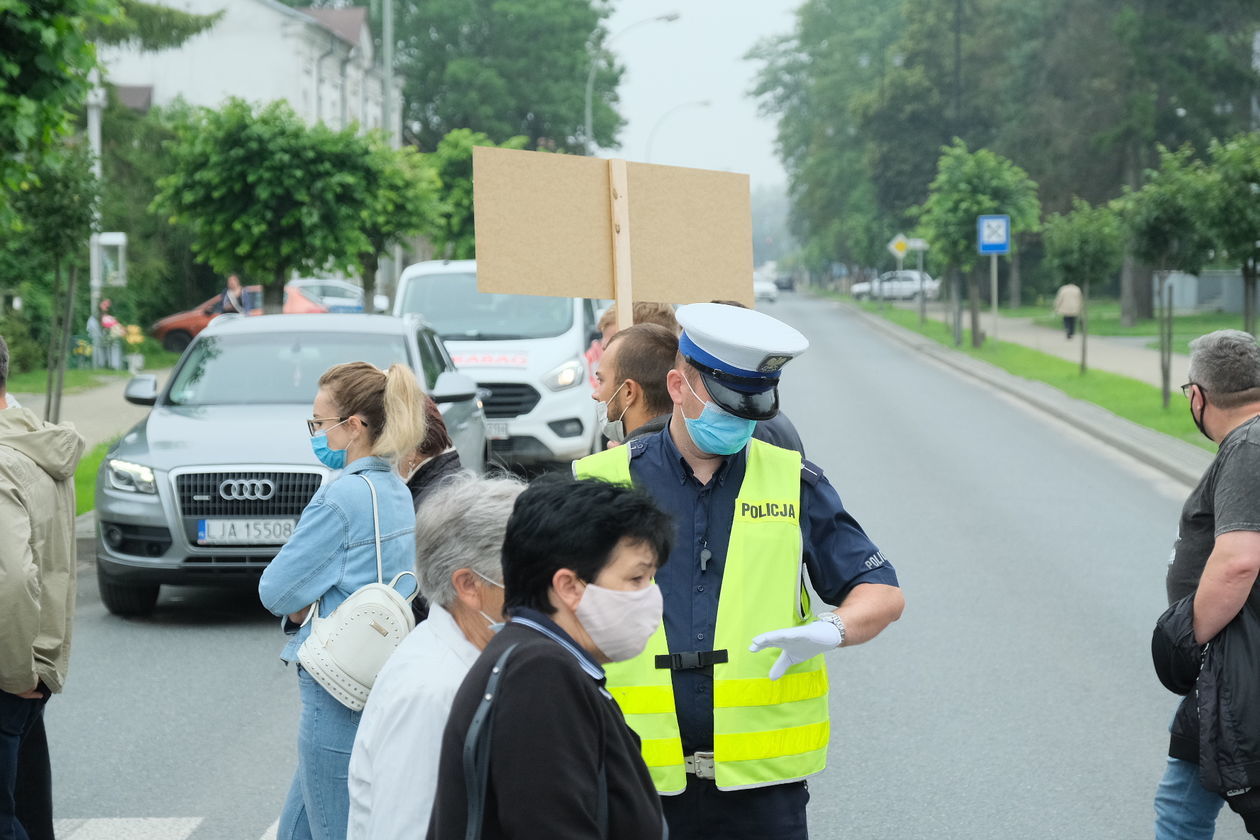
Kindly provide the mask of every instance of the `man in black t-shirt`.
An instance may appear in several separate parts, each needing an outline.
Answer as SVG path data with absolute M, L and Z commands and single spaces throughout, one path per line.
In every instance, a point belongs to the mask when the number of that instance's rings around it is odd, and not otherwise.
M 1195 424 L 1204 435 L 1219 445 L 1218 455 L 1184 505 L 1166 581 L 1170 604 L 1194 592 L 1194 633 L 1200 645 L 1211 640 L 1238 614 L 1256 585 L 1260 564 L 1260 348 L 1253 336 L 1237 330 L 1223 330 L 1200 337 L 1193 342 L 1188 382 L 1183 386 Z M 1243 817 L 1252 836 L 1260 832 L 1260 788 L 1229 793 L 1226 797 L 1205 789 L 1199 781 L 1198 719 L 1193 694 L 1183 702 L 1173 722 L 1167 768 L 1156 795 L 1156 838 L 1211 838 L 1220 807 L 1226 801 Z

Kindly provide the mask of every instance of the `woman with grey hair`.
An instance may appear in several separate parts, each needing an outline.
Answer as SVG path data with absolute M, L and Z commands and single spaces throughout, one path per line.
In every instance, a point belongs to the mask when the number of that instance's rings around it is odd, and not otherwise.
M 502 620 L 503 596 L 501 553 L 506 525 L 524 483 L 512 477 L 479 478 L 464 472 L 442 482 L 427 496 L 416 523 L 416 569 L 422 595 L 430 603 L 430 614 L 401 644 L 380 672 L 363 713 L 354 744 L 349 771 L 350 810 L 347 840 L 389 840 L 422 836 L 428 824 L 436 786 L 441 740 L 452 701 L 468 670 L 494 634 L 493 627 Z

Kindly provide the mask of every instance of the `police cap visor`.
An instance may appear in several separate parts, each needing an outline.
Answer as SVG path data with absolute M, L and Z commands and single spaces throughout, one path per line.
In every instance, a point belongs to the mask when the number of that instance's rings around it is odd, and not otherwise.
M 752 420 L 769 420 L 779 413 L 779 401 L 777 385 L 757 393 L 751 393 L 733 388 L 711 373 L 700 371 L 706 390 L 714 403 L 735 416 Z

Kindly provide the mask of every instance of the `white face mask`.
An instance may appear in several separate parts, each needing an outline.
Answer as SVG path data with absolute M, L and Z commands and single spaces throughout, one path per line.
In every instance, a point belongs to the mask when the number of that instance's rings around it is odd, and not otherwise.
M 636 590 L 612 590 L 589 583 L 576 609 L 577 617 L 595 645 L 612 662 L 628 660 L 640 654 L 661 623 L 663 614 L 663 599 L 659 587 L 654 583 L 645 588 Z
M 505 624 L 501 621 L 497 621 L 481 610 L 477 611 L 487 623 L 491 631 L 497 633 Z M 504 585 L 495 581 L 474 569 L 469 569 L 488 584 L 500 589 L 504 589 Z
M 628 405 L 624 407 L 619 418 L 613 422 L 609 420 L 607 414 L 608 405 L 626 383 L 627 379 L 616 389 L 608 401 L 598 402 L 596 413 L 597 424 L 602 430 L 603 435 L 611 441 L 618 443 L 624 443 L 626 432 L 624 425 L 624 417 L 629 407 Z

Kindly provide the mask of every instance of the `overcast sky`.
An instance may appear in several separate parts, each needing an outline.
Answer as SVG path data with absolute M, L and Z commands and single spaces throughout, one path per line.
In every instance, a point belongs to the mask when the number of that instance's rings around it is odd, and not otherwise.
M 775 123 L 758 115 L 755 101 L 747 95 L 758 65 L 742 58 L 760 38 L 790 32 L 798 0 L 619 0 L 607 27 L 614 40 L 608 45 L 626 68 L 621 87 L 621 111 L 628 124 L 622 129 L 620 154 L 629 160 L 648 161 L 655 163 L 749 173 L 753 188 L 784 185 L 786 178 L 774 151 Z M 620 34 L 638 21 L 672 12 L 681 14 L 677 21 L 644 23 Z M 676 106 L 708 100 L 708 107 L 686 106 L 666 116 Z M 603 149 L 601 157 L 617 152 Z

